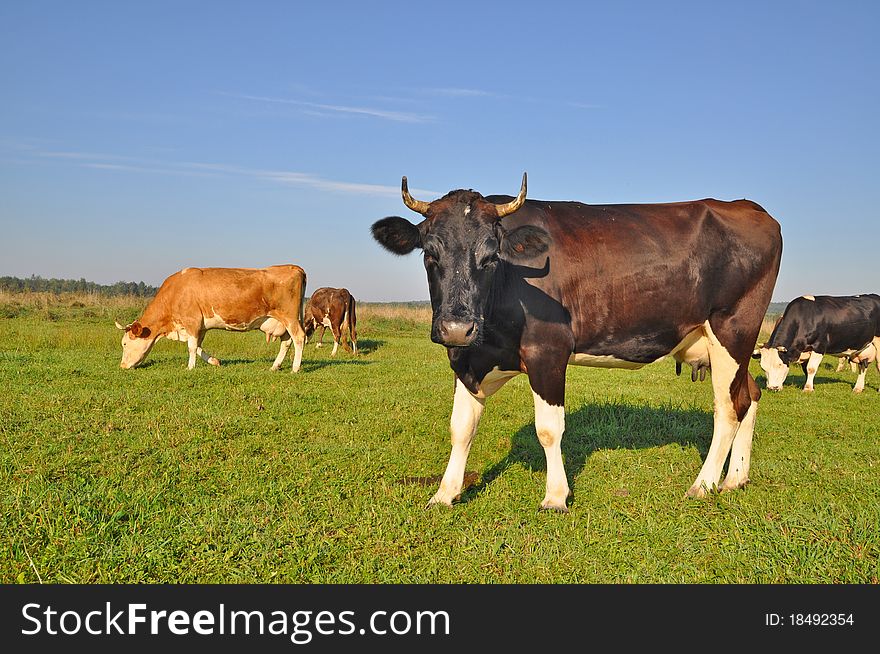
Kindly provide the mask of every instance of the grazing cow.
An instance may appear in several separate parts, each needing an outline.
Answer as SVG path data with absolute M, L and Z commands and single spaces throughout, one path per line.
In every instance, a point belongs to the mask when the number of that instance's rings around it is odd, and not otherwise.
M 334 340 L 331 356 L 336 354 L 340 341 L 345 350 L 357 355 L 356 314 L 355 299 L 347 289 L 323 287 L 316 290 L 307 302 L 304 314 L 304 329 L 307 340 L 318 327 L 320 331 L 316 348 L 322 347 L 323 336 L 326 328 L 330 327 Z M 347 325 L 351 346 L 346 342 L 344 331 Z
M 836 368 L 836 372 L 840 372 L 844 370 L 848 363 L 853 373 L 858 372 L 859 366 L 855 361 L 851 361 L 848 356 L 842 356 L 838 358 L 838 364 Z
M 293 341 L 295 350 L 292 365 L 293 373 L 300 369 L 305 336 L 301 321 L 307 274 L 297 265 L 278 265 L 260 269 L 246 268 L 187 268 L 175 273 L 166 279 L 139 319 L 124 327 L 117 321 L 116 327 L 125 331 L 122 340 L 123 354 L 120 366 L 124 369 L 133 368 L 143 361 L 157 340 L 163 337 L 186 342 L 189 350 L 188 370 L 195 367 L 197 355 L 209 364 L 220 366 L 220 361 L 202 350 L 201 345 L 207 330 L 222 329 L 236 331 L 263 330 L 267 335 L 281 338 L 280 350 L 272 366 L 273 371 L 279 369 Z
M 701 360 L 706 352 L 711 363 L 715 410 L 712 443 L 705 461 L 687 495 L 702 496 L 716 487 L 729 452 L 731 460 L 721 490 L 739 488 L 748 482 L 753 429 L 760 391 L 748 371 L 749 359 L 778 274 L 782 247 L 779 224 L 760 206 L 748 200 L 725 202 L 712 199 L 666 204 L 624 205 L 589 205 L 573 202 L 526 200 L 526 175 L 518 196 L 487 196 L 468 190 L 455 190 L 430 203 L 413 199 L 402 179 L 404 204 L 425 218 L 417 225 L 394 215 L 372 225 L 372 236 L 390 252 L 400 255 L 422 248 L 433 312 L 431 339 L 445 346 L 456 381 L 451 420 L 452 454 L 438 490 L 428 503 L 449 505 L 460 495 L 467 457 L 487 398 L 515 375 L 526 373 L 533 393 L 536 432 L 547 459 L 546 491 L 541 508 L 565 511 L 569 489 L 560 449 L 564 425 L 565 376 L 567 364 L 636 369 L 670 354 L 683 363 Z
M 880 296 L 873 294 L 850 296 L 821 296 L 806 295 L 795 299 L 789 303 L 767 342 L 754 350 L 752 357 L 760 360 L 760 365 L 766 376 L 768 390 L 779 390 L 788 374 L 790 364 L 800 362 L 806 376 L 805 393 L 814 391 L 814 378 L 824 354 L 844 356 L 859 366 L 859 376 L 852 391 L 862 393 L 868 363 L 876 358 L 876 353 L 880 345 Z

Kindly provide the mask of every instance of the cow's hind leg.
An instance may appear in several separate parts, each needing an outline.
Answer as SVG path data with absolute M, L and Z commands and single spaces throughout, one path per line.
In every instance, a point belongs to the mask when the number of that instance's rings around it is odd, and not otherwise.
M 712 441 L 705 460 L 697 478 L 686 494 L 691 497 L 701 497 L 716 489 L 725 462 L 740 428 L 743 424 L 742 441 L 737 447 L 737 455 L 740 460 L 729 480 L 724 480 L 728 489 L 744 484 L 748 477 L 748 465 L 750 461 L 752 434 L 757 406 L 757 398 L 753 399 L 750 390 L 748 367 L 750 345 L 746 347 L 745 340 L 731 320 L 715 325 L 725 342 L 720 341 L 708 320 L 704 325 L 712 373 L 712 381 L 714 400 L 714 421 Z
M 859 369 L 859 374 L 857 380 L 853 389 L 853 392 L 858 394 L 863 392 L 865 384 L 865 380 L 869 362 L 863 360 L 858 363 Z
M 331 331 L 333 336 L 334 341 L 333 348 L 331 352 L 331 356 L 333 356 L 337 353 L 340 342 L 341 336 L 341 328 L 334 323 L 331 327 Z
M 323 339 L 326 328 L 323 324 L 317 325 L 320 329 L 320 333 L 318 337 L 317 342 L 315 346 L 316 349 L 323 347 Z
M 287 330 L 291 337 L 294 349 L 294 355 L 292 365 L 292 372 L 297 372 L 301 369 L 302 356 L 305 343 L 305 333 L 299 320 L 295 319 L 287 321 L 286 326 Z
M 748 482 L 753 438 L 758 402 L 762 393 L 750 373 L 746 373 L 746 386 L 739 392 L 746 391 L 749 396 L 738 399 L 740 405 L 748 403 L 748 408 L 736 431 L 731 450 L 727 473 L 721 486 L 721 491 L 732 490 L 745 486 Z
M 292 342 L 289 332 L 285 332 L 280 338 L 280 346 L 279 351 L 271 367 L 271 370 L 275 371 L 279 370 L 288 352 Z

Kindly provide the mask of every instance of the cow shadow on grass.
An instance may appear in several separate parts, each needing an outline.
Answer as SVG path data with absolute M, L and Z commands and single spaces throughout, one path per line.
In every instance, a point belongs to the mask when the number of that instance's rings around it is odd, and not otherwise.
M 340 358 L 337 354 L 337 358 L 329 359 L 308 360 L 303 358 L 301 372 L 313 372 L 329 366 L 361 366 L 372 365 L 373 361 L 365 361 L 353 358 Z
M 827 384 L 842 384 L 851 387 L 855 385 L 857 374 L 853 373 L 851 379 L 820 376 L 818 373 L 814 378 L 814 387 Z M 802 390 L 806 382 L 806 376 L 802 374 L 795 375 L 793 372 L 787 376 L 783 385 L 783 389 L 790 386 Z M 774 393 L 776 391 L 768 391 L 767 386 L 767 381 L 765 375 L 756 375 L 755 380 L 762 392 Z M 869 384 L 866 383 L 866 389 Z
M 371 354 L 386 344 L 386 341 L 374 339 L 359 339 L 357 345 L 359 354 L 367 355 Z
M 676 443 L 684 447 L 694 447 L 699 451 L 701 461 L 705 459 L 711 440 L 713 417 L 711 412 L 699 409 L 641 406 L 616 403 L 584 404 L 573 412 L 566 412 L 566 427 L 561 445 L 570 489 L 575 487 L 574 481 L 581 472 L 590 456 L 596 451 L 611 449 L 645 449 Z M 545 455 L 536 435 L 535 426 L 531 423 L 520 428 L 512 437 L 510 451 L 505 458 L 484 470 L 479 477 L 479 482 L 471 486 L 462 493 L 461 502 L 467 502 L 473 499 L 506 470 L 515 465 L 521 465 L 532 471 L 546 471 Z

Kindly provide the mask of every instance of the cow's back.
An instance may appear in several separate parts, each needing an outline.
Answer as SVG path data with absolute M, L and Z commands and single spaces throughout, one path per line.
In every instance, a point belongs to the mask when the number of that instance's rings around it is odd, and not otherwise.
M 273 309 L 298 310 L 306 283 L 306 275 L 301 267 L 294 265 L 278 265 L 265 268 L 186 268 L 170 276 L 162 285 L 156 299 L 170 315 L 171 319 L 191 318 L 199 315 L 206 317 L 218 315 L 230 323 L 246 323 L 261 315 L 268 315 Z
M 705 322 L 714 311 L 736 312 L 738 303 L 756 284 L 775 279 L 781 259 L 782 240 L 780 226 L 762 207 L 748 200 L 726 202 L 710 199 L 697 201 L 659 204 L 605 205 L 527 200 L 523 208 L 502 221 L 507 230 L 531 223 L 544 228 L 553 239 L 549 252 L 534 259 L 524 278 L 567 310 L 577 344 L 584 347 L 601 331 L 603 340 L 608 332 L 634 338 L 645 330 L 662 331 L 670 341 L 680 337 L 682 332 Z

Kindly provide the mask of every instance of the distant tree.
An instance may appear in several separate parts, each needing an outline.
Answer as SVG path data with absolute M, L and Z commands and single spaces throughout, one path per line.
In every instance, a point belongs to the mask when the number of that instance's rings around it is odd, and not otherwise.
M 33 274 L 28 278 L 24 279 L 12 276 L 6 276 L 0 277 L 0 290 L 16 293 L 29 292 L 47 292 L 56 294 L 69 292 L 90 293 L 95 293 L 106 296 L 133 295 L 140 297 L 149 297 L 155 295 L 158 289 L 143 282 L 132 282 L 120 281 L 110 285 L 103 285 L 81 278 L 77 280 L 52 278 L 48 279 Z

